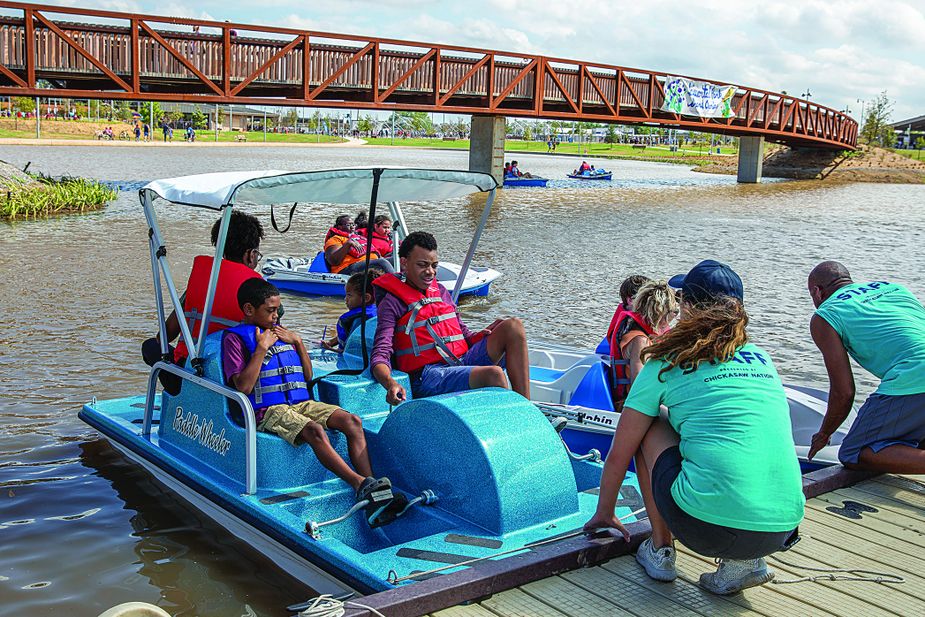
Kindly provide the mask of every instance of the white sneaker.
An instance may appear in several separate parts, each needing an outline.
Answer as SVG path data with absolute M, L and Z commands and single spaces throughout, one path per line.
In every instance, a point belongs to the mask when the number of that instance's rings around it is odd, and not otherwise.
M 651 538 L 647 538 L 639 547 L 636 554 L 636 560 L 645 570 L 648 576 L 652 579 L 665 582 L 669 582 L 675 580 L 677 576 L 677 571 L 675 563 L 676 559 L 676 551 L 672 546 L 668 546 L 656 549 L 653 547 Z
M 718 566 L 717 571 L 701 574 L 698 585 L 706 590 L 719 595 L 726 595 L 733 594 L 750 587 L 761 585 L 770 581 L 774 578 L 774 572 L 768 568 L 764 558 L 749 560 L 717 560 Z

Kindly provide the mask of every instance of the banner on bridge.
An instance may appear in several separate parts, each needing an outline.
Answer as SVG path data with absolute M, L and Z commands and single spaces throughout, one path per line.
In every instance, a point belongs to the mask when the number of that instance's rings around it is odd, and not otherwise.
M 664 86 L 665 92 L 665 98 L 661 110 L 673 113 L 704 118 L 732 118 L 735 114 L 730 106 L 737 87 L 729 85 L 721 85 L 671 76 L 667 76 Z

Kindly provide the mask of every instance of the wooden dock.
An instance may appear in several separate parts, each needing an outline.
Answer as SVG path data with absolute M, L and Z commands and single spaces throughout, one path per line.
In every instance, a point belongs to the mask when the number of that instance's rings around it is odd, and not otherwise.
M 855 615 L 862 616 L 925 615 L 925 476 L 880 476 L 853 486 L 818 495 L 807 502 L 805 519 L 801 526 L 802 540 L 790 551 L 767 559 L 776 574 L 775 582 L 724 598 L 703 591 L 696 585 L 700 573 L 716 568 L 712 560 L 695 555 L 678 544 L 678 580 L 673 583 L 661 583 L 648 579 L 631 554 L 616 558 L 597 566 L 566 572 L 505 591 L 468 606 L 458 606 L 432 613 L 436 617 L 607 617 L 753 615 Z M 825 574 L 804 568 L 854 568 L 903 577 L 904 584 L 838 580 L 786 582 Z

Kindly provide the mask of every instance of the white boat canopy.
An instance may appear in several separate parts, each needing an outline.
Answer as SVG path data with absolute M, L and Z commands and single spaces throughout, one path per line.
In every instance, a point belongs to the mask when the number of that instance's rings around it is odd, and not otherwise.
M 176 204 L 208 208 L 218 210 L 228 205 L 247 204 L 263 205 L 302 202 L 369 205 L 376 173 L 380 174 L 377 202 L 433 201 L 461 197 L 473 193 L 491 191 L 499 185 L 490 174 L 479 172 L 392 167 L 373 167 L 369 168 L 349 168 L 296 172 L 273 170 L 210 173 L 157 180 L 146 185 L 139 191 L 143 202 L 146 197 L 152 201 L 155 195 Z

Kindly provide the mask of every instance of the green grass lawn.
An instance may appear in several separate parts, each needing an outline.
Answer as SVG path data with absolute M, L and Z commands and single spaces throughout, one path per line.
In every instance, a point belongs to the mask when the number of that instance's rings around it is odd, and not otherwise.
M 266 141 L 276 143 L 339 143 L 346 142 L 343 138 L 325 135 L 289 134 L 266 133 Z M 41 129 L 41 138 L 46 139 L 67 139 L 71 140 L 90 139 L 95 139 L 94 131 L 88 128 L 86 133 L 78 134 L 59 132 L 55 131 L 53 124 L 46 129 L 44 124 Z M 235 142 L 238 135 L 246 135 L 246 142 L 264 142 L 264 132 L 239 132 L 225 131 L 218 134 L 218 142 Z M 8 138 L 31 139 L 35 138 L 35 128 L 18 130 L 6 128 L 0 128 L 0 138 Z M 197 141 L 215 142 L 215 132 L 203 130 L 197 132 Z M 174 130 L 173 142 L 182 142 L 184 138 L 184 130 Z M 154 133 L 152 141 L 163 141 L 163 133 L 159 130 Z M 117 141 L 121 131 L 130 129 L 113 126 L 113 130 Z
M 921 150 L 912 150 L 898 149 L 893 151 L 900 155 L 911 159 L 920 160 L 925 160 L 925 153 Z
M 559 143 L 555 151 L 558 154 L 570 154 L 578 156 L 599 157 L 636 157 L 648 159 L 659 158 L 670 160 L 710 156 L 706 148 L 687 145 L 677 152 L 671 152 L 667 146 L 651 146 L 644 148 L 635 148 L 626 144 L 586 143 L 581 145 L 581 150 L 577 143 Z M 390 138 L 365 138 L 368 143 L 374 145 L 391 145 L 395 146 L 458 149 L 469 149 L 469 140 L 450 140 L 419 138 L 395 139 L 394 143 Z M 505 144 L 505 152 L 516 152 L 547 153 L 547 145 L 543 142 L 516 140 L 507 140 Z M 733 146 L 721 147 L 722 154 L 736 154 L 738 150 Z

